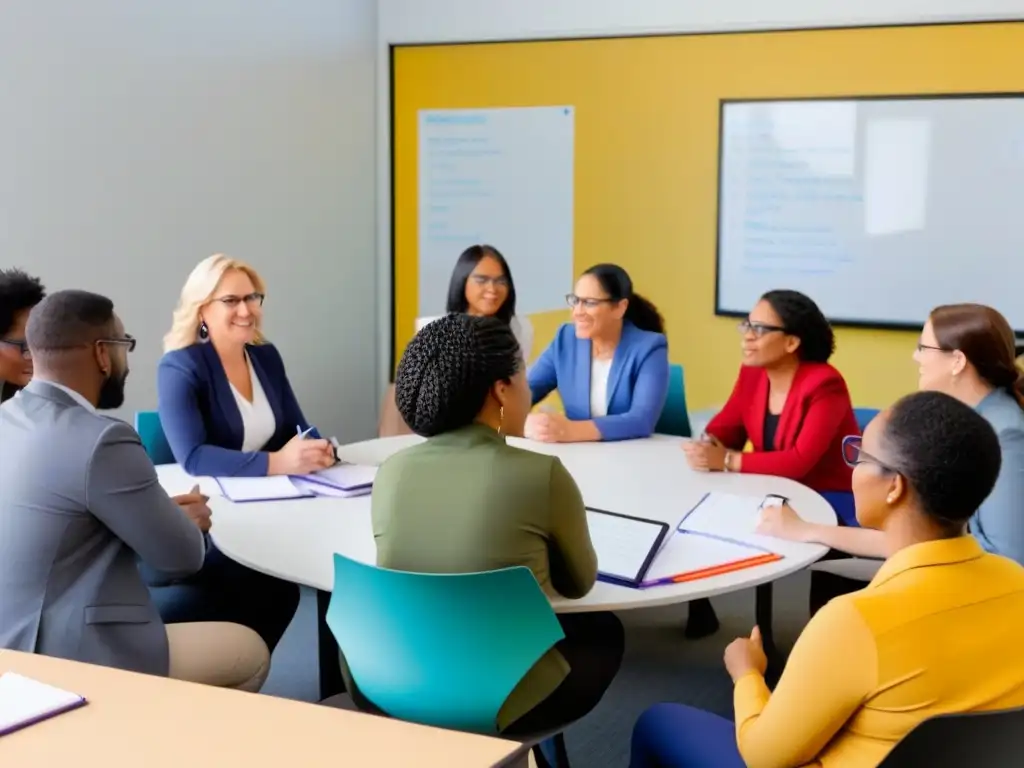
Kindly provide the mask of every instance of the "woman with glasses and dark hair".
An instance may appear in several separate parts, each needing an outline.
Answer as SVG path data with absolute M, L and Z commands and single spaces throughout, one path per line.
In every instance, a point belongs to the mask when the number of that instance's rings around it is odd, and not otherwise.
M 494 317 L 509 325 L 516 337 L 525 360 L 529 361 L 532 353 L 533 329 L 527 317 L 516 316 L 516 290 L 508 263 L 502 254 L 493 246 L 484 244 L 470 246 L 458 257 L 450 279 L 446 307 L 447 313 L 463 313 L 475 316 Z M 416 326 L 417 331 L 435 318 L 418 318 Z
M 653 433 L 665 403 L 669 380 L 668 352 L 662 317 L 651 302 L 634 292 L 632 281 L 624 269 L 614 264 L 598 264 L 585 271 L 567 298 L 574 320 L 559 329 L 554 340 L 529 370 L 529 380 L 534 405 L 557 389 L 566 414 L 542 413 L 531 415 L 527 425 L 527 437 L 546 442 L 612 441 L 648 437 Z
M 850 486 L 851 470 L 842 459 L 841 443 L 844 436 L 860 433 L 843 375 L 828 363 L 835 347 L 833 330 L 818 306 L 806 295 L 789 289 L 766 292 L 739 326 L 742 337 L 742 364 L 736 384 L 725 406 L 709 423 L 701 440 L 687 441 L 683 446 L 689 465 L 696 470 L 736 472 L 782 476 L 798 481 L 825 496 L 837 513 L 841 525 L 855 524 Z M 697 638 L 716 632 L 719 624 L 708 600 L 692 601 L 686 636 Z M 751 452 L 742 451 L 749 440 Z
M 822 765 L 877 766 L 904 736 L 924 720 L 945 714 L 1006 709 L 1024 706 L 1024 657 L 1018 648 L 1024 628 L 1024 568 L 1009 559 L 986 553 L 976 538 L 966 534 L 970 519 L 995 486 L 1001 464 L 1000 442 L 989 421 L 971 406 L 940 392 L 919 392 L 903 398 L 870 423 L 861 440 L 846 441 L 847 458 L 854 464 L 852 484 L 858 522 L 878 534 L 889 557 L 866 589 L 834 599 L 813 617 L 800 636 L 773 692 L 764 681 L 766 661 L 758 629 L 727 646 L 724 662 L 734 684 L 733 707 L 736 722 L 679 704 L 660 704 L 642 714 L 633 732 L 631 766 L 664 768 Z
M 396 404 L 405 422 L 427 441 L 397 453 L 381 465 L 373 487 L 372 515 L 378 565 L 395 570 L 435 573 L 468 573 L 518 566 L 528 567 L 546 594 L 578 598 L 590 592 L 596 581 L 597 563 L 588 528 L 584 504 L 576 484 L 558 458 L 509 446 L 505 437 L 520 437 L 531 405 L 524 360 L 508 323 L 454 312 L 431 323 L 418 333 L 405 349 L 396 374 Z M 541 657 L 513 689 L 498 712 L 497 726 L 504 735 L 531 734 L 573 722 L 596 706 L 618 670 L 624 649 L 624 629 L 613 613 L 559 614 L 565 638 Z
M 0 270 L 0 402 L 7 400 L 30 381 L 33 369 L 25 338 L 25 330 L 30 310 L 45 298 L 45 290 L 39 279 L 30 276 L 19 269 Z
M 1007 320 L 993 308 L 977 304 L 942 305 L 933 310 L 923 328 L 913 358 L 919 367 L 919 388 L 948 394 L 975 409 L 996 430 L 1002 454 L 1002 467 L 992 493 L 986 498 L 970 521 L 970 531 L 986 551 L 1006 556 L 1024 565 L 1024 376 L 1016 365 L 1014 334 Z M 789 507 L 772 509 L 761 522 L 761 532 L 782 538 L 820 543 L 853 555 L 882 558 L 887 555 L 885 538 L 878 531 L 850 528 L 828 529 L 805 522 Z M 861 588 L 862 582 L 828 573 L 830 595 Z

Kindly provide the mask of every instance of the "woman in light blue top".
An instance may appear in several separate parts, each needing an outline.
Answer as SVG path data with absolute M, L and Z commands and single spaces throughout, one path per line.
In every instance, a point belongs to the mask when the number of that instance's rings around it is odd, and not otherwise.
M 1024 563 L 1024 378 L 1016 365 L 1014 335 L 1008 321 L 995 309 L 977 304 L 942 305 L 933 310 L 922 331 L 914 356 L 919 368 L 919 389 L 944 392 L 975 408 L 996 430 L 1002 452 L 1002 464 L 995 487 L 970 521 L 969 530 L 985 550 Z M 789 539 L 820 543 L 856 555 L 868 557 L 888 557 L 879 532 L 864 528 L 835 528 L 807 523 L 786 507 L 766 512 L 760 532 Z
M 566 300 L 573 309 L 573 322 L 560 328 L 554 340 L 527 373 L 535 405 L 557 388 L 566 414 L 542 413 L 531 415 L 527 423 L 526 437 L 548 442 L 612 441 L 647 437 L 652 434 L 665 404 L 669 380 L 668 353 L 662 318 L 652 303 L 634 292 L 631 280 L 625 270 L 614 264 L 599 264 L 585 271 Z

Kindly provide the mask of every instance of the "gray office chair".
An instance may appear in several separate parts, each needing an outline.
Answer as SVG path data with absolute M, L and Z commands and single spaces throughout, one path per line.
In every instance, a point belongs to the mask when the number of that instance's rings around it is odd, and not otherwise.
M 1024 707 L 1010 710 L 949 715 L 933 718 L 918 725 L 888 755 L 878 768 L 1004 768 L 1021 764 L 1024 751 Z

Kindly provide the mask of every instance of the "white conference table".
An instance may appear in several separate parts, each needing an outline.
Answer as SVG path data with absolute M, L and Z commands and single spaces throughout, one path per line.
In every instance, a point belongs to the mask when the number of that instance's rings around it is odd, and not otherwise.
M 157 467 L 162 486 L 172 495 L 187 492 L 197 481 L 210 498 L 213 519 L 212 536 L 218 548 L 237 562 L 269 575 L 329 592 L 333 585 L 333 556 L 336 552 L 361 562 L 375 563 L 376 551 L 372 533 L 369 497 L 300 499 L 268 502 L 233 503 L 220 496 L 220 489 L 212 478 L 190 478 L 177 464 Z M 558 456 L 574 477 L 588 506 L 610 511 L 664 521 L 673 526 L 708 492 L 717 491 L 756 496 L 778 494 L 786 497 L 803 518 L 816 523 L 833 525 L 837 522 L 831 506 L 815 492 L 795 481 L 771 476 L 694 472 L 687 466 L 679 437 L 657 436 L 647 439 L 614 443 L 546 444 L 511 438 L 512 445 Z M 599 582 L 587 596 L 578 600 L 555 599 L 552 604 L 557 612 L 618 611 L 682 603 L 766 584 L 814 563 L 828 551 L 824 546 L 785 541 L 749 533 L 742 539 L 784 555 L 779 561 L 698 580 L 640 590 Z M 394 453 L 422 440 L 415 435 L 371 440 L 342 447 L 338 452 L 343 461 L 378 465 Z

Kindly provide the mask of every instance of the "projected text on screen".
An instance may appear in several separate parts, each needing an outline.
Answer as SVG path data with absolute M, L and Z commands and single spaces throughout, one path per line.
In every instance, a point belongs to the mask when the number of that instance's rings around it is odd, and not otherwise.
M 508 260 L 517 288 L 517 312 L 525 314 L 562 308 L 573 278 L 574 140 L 574 108 L 563 106 L 458 110 L 420 110 L 418 117 L 418 176 L 419 316 L 430 316 L 443 313 L 451 270 L 459 254 L 470 245 L 485 243 L 495 246 Z
M 728 102 L 722 106 L 716 310 L 723 313 L 746 313 L 767 289 L 790 288 L 809 294 L 833 320 L 872 325 L 921 326 L 932 307 L 943 303 L 978 302 L 995 306 L 1019 329 L 1024 329 L 1024 307 L 1017 298 L 1024 279 L 1024 229 L 1019 225 L 1024 166 L 1024 97 L 974 97 Z

